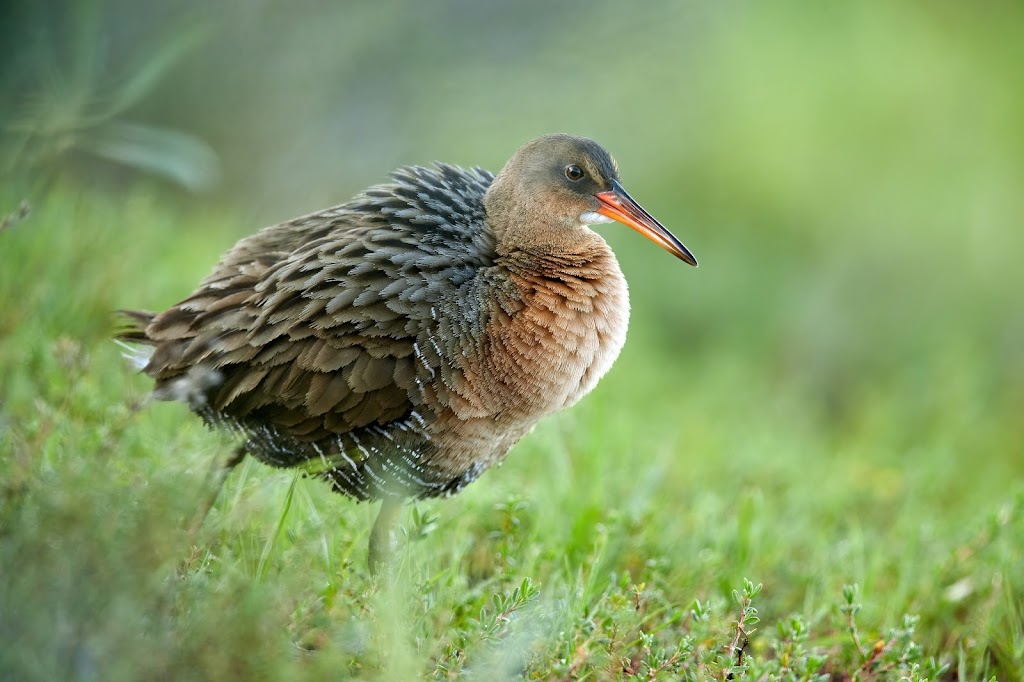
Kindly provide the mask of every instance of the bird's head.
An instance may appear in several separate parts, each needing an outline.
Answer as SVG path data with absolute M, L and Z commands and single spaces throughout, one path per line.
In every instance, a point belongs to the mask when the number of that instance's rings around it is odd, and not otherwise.
M 629 226 L 690 265 L 697 266 L 697 261 L 691 253 L 671 232 L 633 200 L 620 183 L 617 165 L 606 150 L 589 138 L 560 134 L 553 134 L 538 138 L 521 147 L 496 177 L 485 198 L 488 217 L 499 238 L 504 235 L 519 242 L 533 240 L 542 243 L 570 243 L 581 236 L 577 231 L 597 223 L 618 222 Z

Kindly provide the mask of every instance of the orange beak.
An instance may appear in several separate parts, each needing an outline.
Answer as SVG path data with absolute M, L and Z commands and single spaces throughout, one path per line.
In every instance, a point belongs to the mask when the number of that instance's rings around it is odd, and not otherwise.
M 698 263 L 695 257 L 671 232 L 633 200 L 617 180 L 612 180 L 612 189 L 594 195 L 601 204 L 598 213 L 628 226 L 640 233 L 688 264 L 696 267 Z

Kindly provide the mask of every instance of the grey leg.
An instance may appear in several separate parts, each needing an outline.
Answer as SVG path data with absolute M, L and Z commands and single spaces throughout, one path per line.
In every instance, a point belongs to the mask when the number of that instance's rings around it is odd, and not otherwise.
M 371 574 L 378 575 L 387 567 L 397 546 L 397 539 L 395 533 L 395 524 L 403 502 L 403 497 L 389 496 L 383 499 L 378 515 L 370 534 L 368 558 L 368 564 Z

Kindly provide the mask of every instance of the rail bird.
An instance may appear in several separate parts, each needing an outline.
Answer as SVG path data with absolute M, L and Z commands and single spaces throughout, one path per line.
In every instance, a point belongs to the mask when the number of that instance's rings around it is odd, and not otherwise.
M 243 440 L 235 462 L 246 454 L 275 467 L 299 467 L 356 500 L 383 500 L 370 536 L 368 562 L 374 573 L 386 562 L 394 544 L 394 521 L 404 499 L 453 495 L 499 461 L 542 417 L 575 404 L 606 374 L 624 344 L 629 313 L 626 282 L 611 248 L 589 225 L 616 221 L 631 227 L 688 264 L 698 265 L 690 250 L 625 192 L 612 156 L 591 139 L 555 133 L 538 138 L 521 147 L 498 174 L 440 163 L 398 169 L 389 183 L 371 187 L 344 204 L 263 229 L 232 247 L 191 295 L 163 312 L 123 311 L 130 323 L 118 337 L 143 346 L 138 366 L 155 381 L 155 398 L 185 401 L 209 426 L 234 429 Z

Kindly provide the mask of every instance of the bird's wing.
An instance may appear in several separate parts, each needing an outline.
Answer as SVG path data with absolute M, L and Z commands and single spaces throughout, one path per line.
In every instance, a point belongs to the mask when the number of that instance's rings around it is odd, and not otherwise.
M 266 229 L 238 243 L 192 296 L 154 318 L 144 332 L 157 345 L 146 371 L 157 379 L 157 390 L 171 391 L 185 377 L 208 371 L 209 381 L 200 380 L 204 399 L 217 415 L 240 421 L 253 418 L 301 439 L 312 441 L 365 426 L 398 420 L 424 401 L 426 389 L 452 370 L 454 349 L 437 342 L 447 308 L 460 303 L 459 290 L 490 257 L 493 244 L 483 227 L 482 215 L 460 217 L 462 229 L 453 229 L 451 211 L 478 209 L 487 176 L 475 176 L 476 186 L 449 166 L 436 170 L 406 169 L 395 184 L 373 189 L 347 205 Z M 467 182 L 465 201 L 452 198 L 452 182 Z

